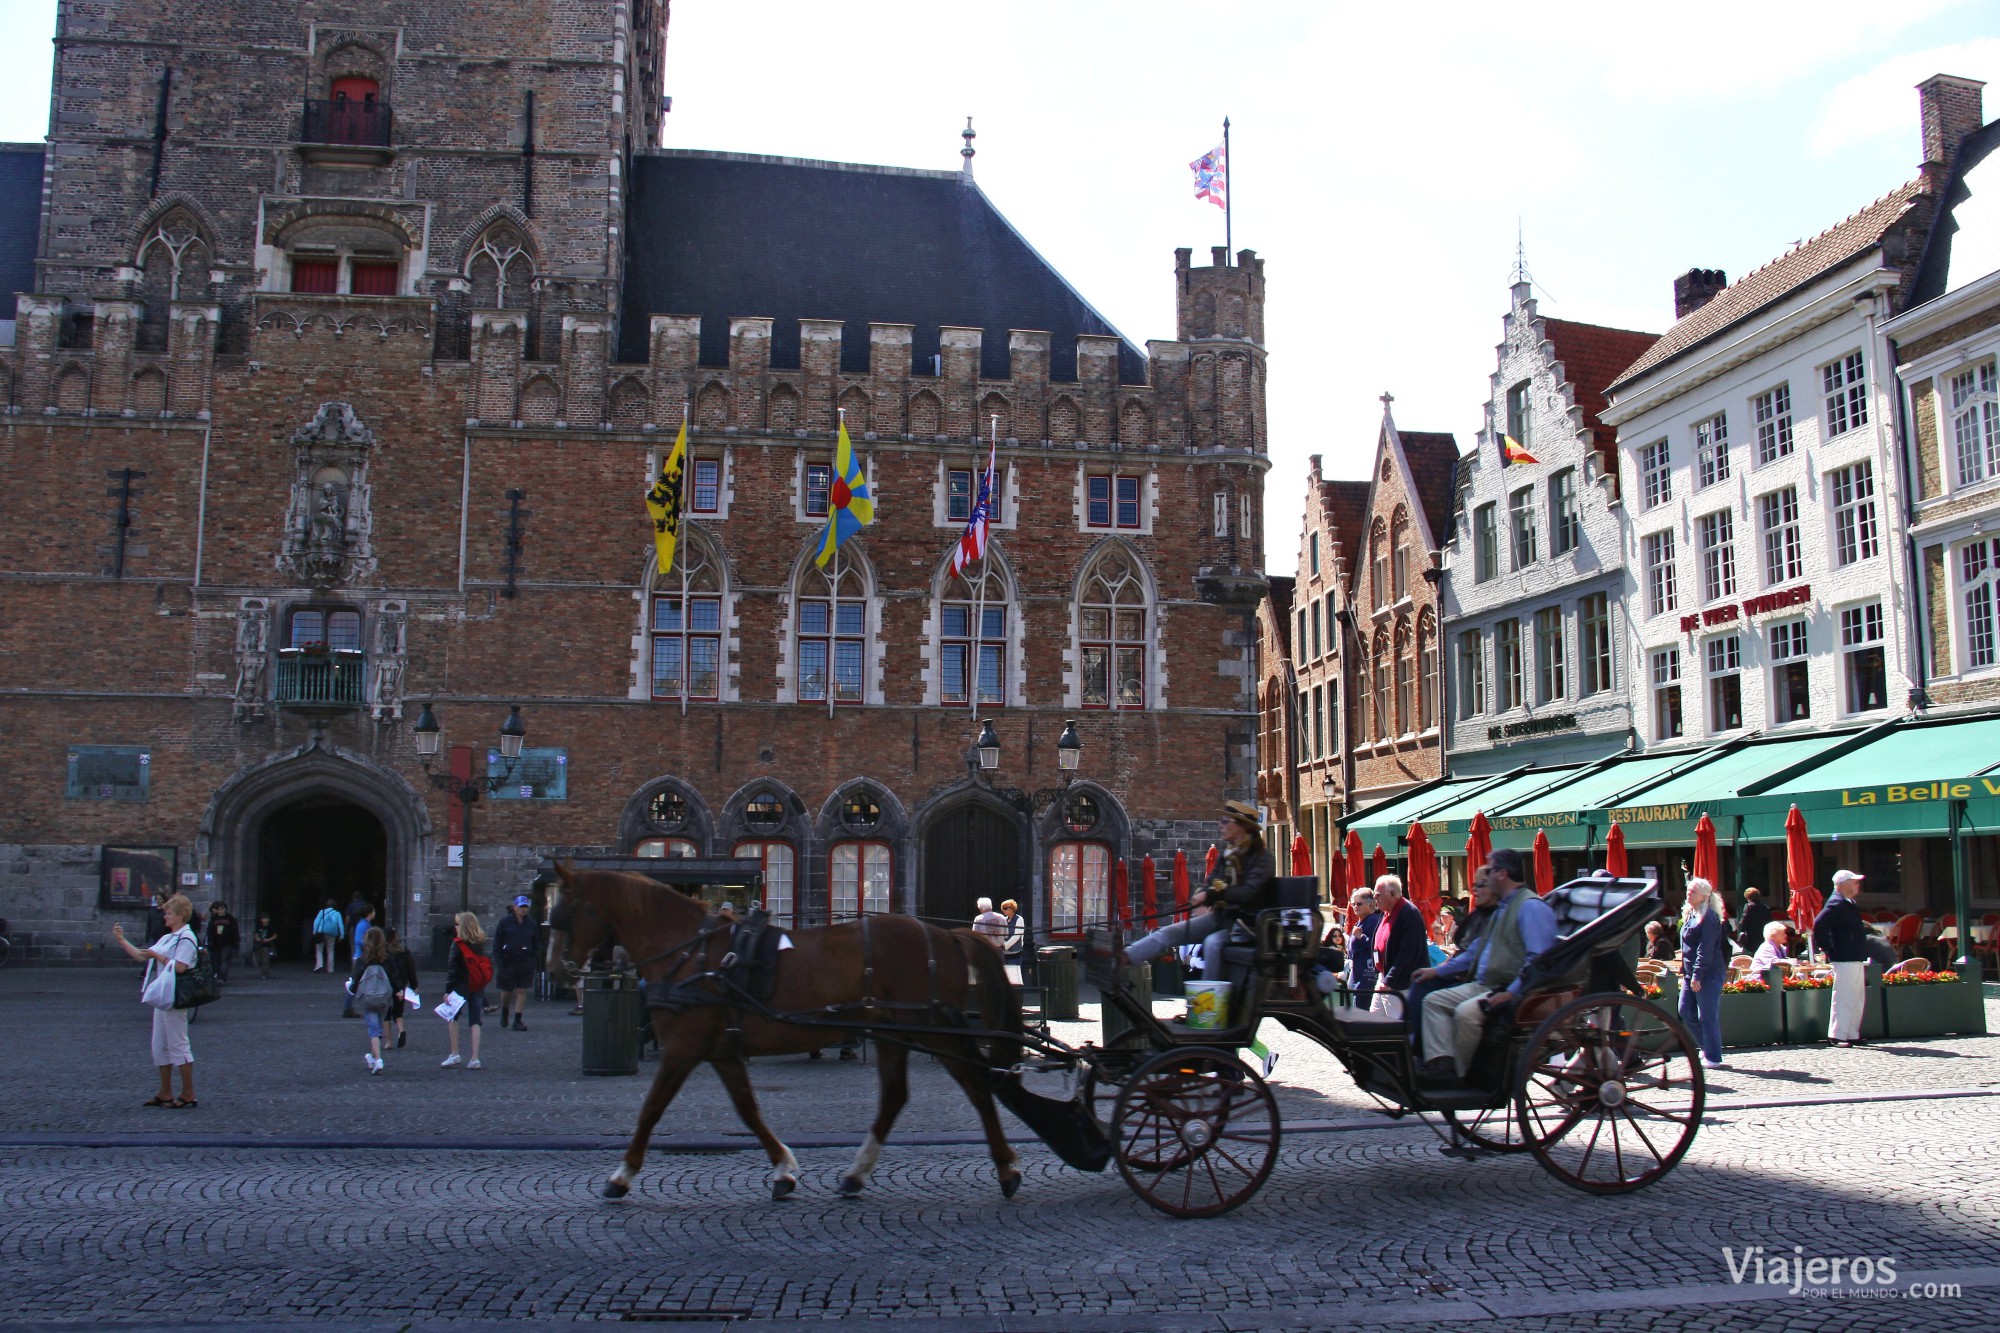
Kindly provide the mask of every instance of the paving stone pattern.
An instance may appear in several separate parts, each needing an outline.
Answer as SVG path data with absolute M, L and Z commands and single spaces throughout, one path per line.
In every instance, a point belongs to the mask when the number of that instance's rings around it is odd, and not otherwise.
M 151 1084 L 133 990 L 74 973 L 0 973 L 0 1024 L 37 1053 L 0 1101 L 0 1136 L 29 1128 L 233 1135 L 268 1119 L 269 1147 L 11 1147 L 0 1153 L 0 1321 L 305 1322 L 388 1328 L 437 1321 L 621 1319 L 706 1310 L 740 1312 L 749 1322 L 878 1318 L 943 1330 L 1447 1328 L 1689 1330 L 1753 1327 L 1991 1329 L 2000 1323 L 2000 1166 L 1993 1099 L 1986 1096 L 1732 1110 L 1726 1094 L 1681 1169 L 1657 1188 L 1607 1200 L 1567 1191 L 1525 1158 L 1454 1162 L 1413 1126 L 1289 1137 L 1271 1181 L 1250 1205 L 1216 1222 L 1174 1222 L 1150 1212 L 1115 1177 L 1078 1174 L 1020 1135 L 1026 1185 L 1009 1203 L 977 1150 L 891 1144 L 864 1199 L 833 1197 L 846 1149 L 803 1149 L 804 1183 L 794 1201 L 770 1203 L 756 1153 L 658 1153 L 621 1204 L 594 1197 L 612 1156 L 526 1147 L 488 1153 L 424 1145 L 449 1138 L 623 1131 L 639 1094 L 637 1080 L 575 1077 L 575 1021 L 537 1005 L 527 1034 L 490 1032 L 490 1070 L 437 1070 L 437 1022 L 419 1028 L 420 1050 L 377 1079 L 362 1073 L 357 1025 L 336 1018 L 322 977 L 242 984 L 195 1027 L 204 1107 L 187 1113 L 136 1110 Z M 1802 1089 L 1777 1071 L 1830 1080 L 1805 1090 L 2000 1086 L 1993 1038 L 1904 1044 L 1862 1053 L 1775 1050 L 1722 1080 L 1777 1093 Z M 1756 1244 L 1778 1252 L 1895 1255 L 1904 1274 L 1953 1270 L 1974 1276 L 1957 1299 L 1892 1302 L 1732 1295 L 1721 1247 Z M 859 1128 L 870 1070 L 801 1060 L 760 1063 L 755 1072 L 774 1120 L 786 1125 Z M 920 1076 L 910 1123 L 964 1130 L 970 1119 L 936 1074 Z M 285 1147 L 281 1135 L 374 1127 L 384 1146 L 365 1152 Z M 686 1133 L 734 1128 L 718 1092 L 693 1091 L 675 1125 Z M 1290 1088 L 1287 1114 L 1351 1114 L 1351 1105 Z

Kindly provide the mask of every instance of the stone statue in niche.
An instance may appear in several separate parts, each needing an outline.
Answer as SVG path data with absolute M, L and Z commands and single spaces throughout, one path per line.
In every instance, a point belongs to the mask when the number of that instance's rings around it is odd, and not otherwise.
M 407 606 L 398 600 L 379 603 L 374 615 L 375 641 L 369 664 L 368 698 L 371 716 L 379 723 L 391 723 L 402 717 L 402 685 L 407 658 L 405 631 Z
M 237 672 L 233 695 L 233 716 L 238 722 L 254 721 L 264 716 L 265 682 L 269 659 L 268 650 L 269 612 L 267 603 L 259 599 L 245 599 L 238 610 L 235 655 Z
M 296 430 L 290 440 L 295 467 L 282 545 L 276 557 L 277 568 L 291 583 L 323 589 L 365 583 L 378 565 L 372 549 L 372 503 L 368 476 L 374 436 L 348 403 L 322 403 L 312 421 Z

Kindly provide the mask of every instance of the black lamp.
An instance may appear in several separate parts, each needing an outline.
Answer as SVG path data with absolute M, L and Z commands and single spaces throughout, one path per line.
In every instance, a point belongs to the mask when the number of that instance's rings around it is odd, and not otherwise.
M 1067 774 L 1075 772 L 1079 768 L 1082 745 L 1073 720 L 1066 720 L 1064 729 L 1057 743 L 1059 769 Z
M 981 733 L 976 743 L 981 769 L 990 772 L 998 769 L 1000 758 L 1000 742 L 989 720 L 983 720 Z

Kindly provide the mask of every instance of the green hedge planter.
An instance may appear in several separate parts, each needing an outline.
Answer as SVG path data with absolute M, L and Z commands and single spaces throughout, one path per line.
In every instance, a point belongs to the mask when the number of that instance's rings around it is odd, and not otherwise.
M 1783 991 L 1783 1009 L 1785 1040 L 1788 1044 L 1804 1044 L 1824 1041 L 1829 1035 L 1832 989 L 1800 990 L 1787 989 Z
M 1774 989 L 1761 993 L 1723 994 L 1720 1012 L 1724 1048 L 1756 1047 L 1777 1044 L 1784 1040 L 1784 1017 L 1782 995 Z
M 1886 1037 L 1891 1040 L 1930 1037 L 1954 1034 L 1984 1034 L 1986 1030 L 1982 985 L 1976 965 L 1961 972 L 1959 982 L 1883 986 L 1886 1016 Z

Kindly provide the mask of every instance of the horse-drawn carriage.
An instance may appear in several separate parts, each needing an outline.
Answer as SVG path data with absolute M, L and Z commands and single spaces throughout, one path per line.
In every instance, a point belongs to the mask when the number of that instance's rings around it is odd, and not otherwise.
M 1278 880 L 1279 901 L 1224 946 L 1233 981 L 1224 1027 L 1203 1030 L 1156 1018 L 1150 995 L 1135 995 L 1122 968 L 1118 923 L 1089 936 L 1086 969 L 1127 1027 L 1111 1044 L 1074 1046 L 1025 1030 L 997 951 L 983 938 L 891 914 L 799 933 L 772 980 L 748 981 L 741 928 L 715 925 L 698 901 L 632 876 L 566 873 L 551 907 L 552 957 L 566 947 L 573 961 L 620 940 L 648 978 L 662 1060 L 624 1164 L 606 1186 L 607 1197 L 622 1196 L 641 1164 L 652 1127 L 692 1067 L 711 1062 L 771 1160 L 774 1198 L 797 1187 L 797 1161 L 759 1117 L 744 1057 L 808 1050 L 845 1031 L 875 1037 L 883 1091 L 877 1119 L 840 1188 L 859 1193 L 907 1096 L 905 1069 L 909 1050 L 933 1053 L 978 1109 L 1006 1195 L 1022 1181 L 993 1105 L 1003 1103 L 1070 1166 L 1099 1171 L 1114 1161 L 1132 1189 L 1155 1208 L 1178 1217 L 1217 1216 L 1249 1200 L 1272 1171 L 1282 1135 L 1278 1105 L 1261 1076 L 1238 1057 L 1266 1018 L 1325 1047 L 1392 1117 L 1438 1115 L 1451 1154 L 1531 1152 L 1558 1180 L 1593 1193 L 1630 1192 L 1666 1175 L 1686 1152 L 1700 1124 L 1705 1090 L 1695 1042 L 1677 1020 L 1645 997 L 1630 964 L 1640 930 L 1660 911 L 1661 897 L 1650 880 L 1575 880 L 1549 896 L 1567 933 L 1527 966 L 1517 1004 L 1495 1010 L 1466 1079 L 1443 1087 L 1419 1079 L 1407 1023 L 1320 995 L 1310 973 L 1320 948 L 1316 880 Z M 1053 1097 L 1035 1089 L 1052 1076 L 1062 1087 Z

